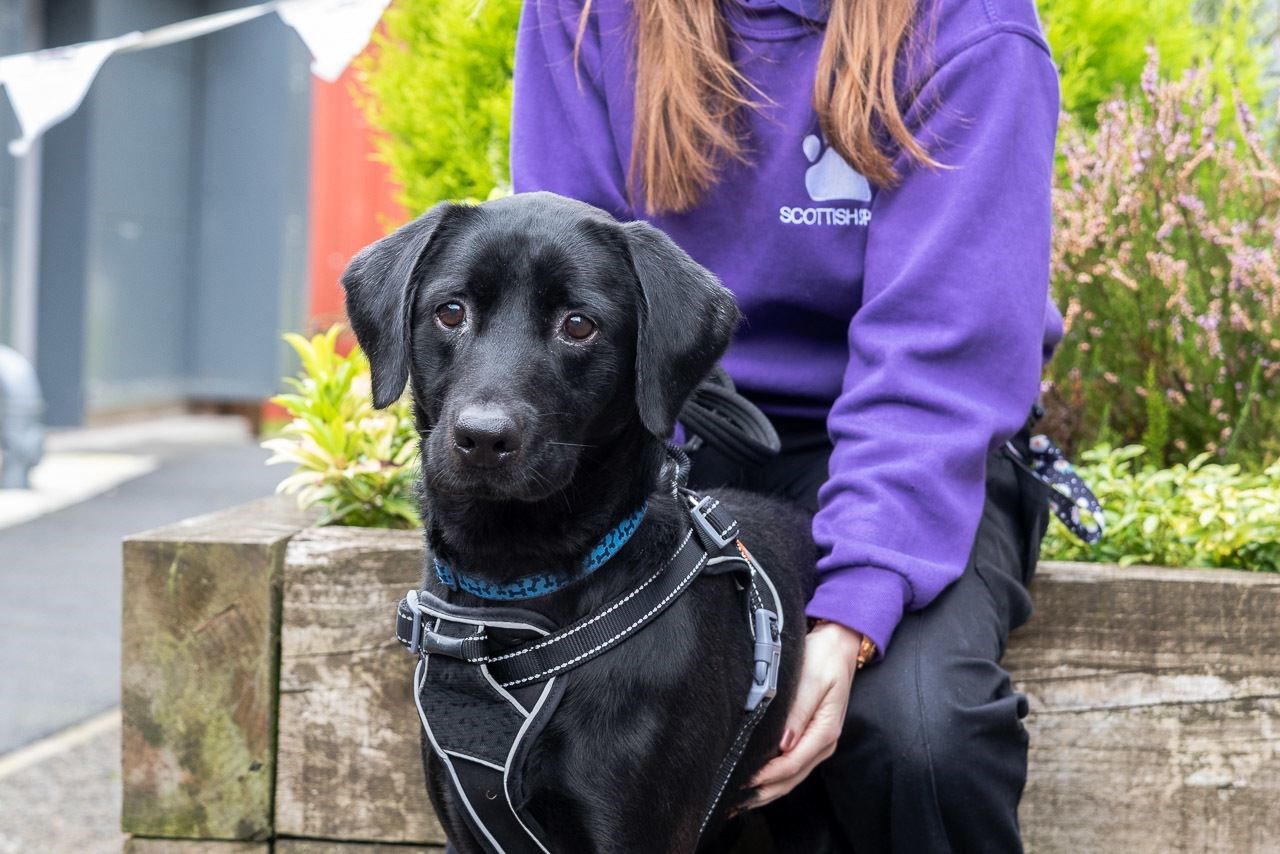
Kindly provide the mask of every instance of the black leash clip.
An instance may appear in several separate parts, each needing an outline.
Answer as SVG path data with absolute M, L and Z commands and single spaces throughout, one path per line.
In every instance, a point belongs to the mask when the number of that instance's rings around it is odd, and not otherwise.
M 778 678 L 782 645 L 780 635 L 778 614 L 760 606 L 753 611 L 754 645 L 752 683 L 744 707 L 747 712 L 753 711 L 764 701 L 771 700 L 777 693 Z

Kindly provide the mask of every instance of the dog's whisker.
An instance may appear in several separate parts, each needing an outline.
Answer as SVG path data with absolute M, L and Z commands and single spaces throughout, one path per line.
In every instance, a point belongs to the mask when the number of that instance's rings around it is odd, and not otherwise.
M 537 471 L 531 469 L 530 472 L 531 476 L 540 484 L 550 489 L 554 488 L 554 484 L 544 475 Z M 562 492 L 562 490 L 556 490 Z
M 556 489 L 552 483 L 546 476 L 534 469 L 530 469 L 529 474 L 535 481 L 548 488 L 553 490 L 560 495 L 565 504 L 566 510 L 572 512 L 572 506 L 564 489 Z

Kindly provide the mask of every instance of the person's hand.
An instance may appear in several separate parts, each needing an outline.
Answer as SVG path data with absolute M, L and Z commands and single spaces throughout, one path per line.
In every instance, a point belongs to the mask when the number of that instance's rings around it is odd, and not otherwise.
M 821 622 L 807 634 L 804 658 L 795 699 L 789 712 L 781 744 L 782 753 L 763 767 L 748 785 L 756 790 L 745 808 L 756 808 L 785 795 L 806 778 L 816 766 L 834 752 L 844 721 L 862 638 L 860 633 L 836 623 Z

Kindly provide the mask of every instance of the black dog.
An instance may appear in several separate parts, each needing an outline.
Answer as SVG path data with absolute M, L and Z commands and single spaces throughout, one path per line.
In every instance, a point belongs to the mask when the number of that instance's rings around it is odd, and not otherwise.
M 541 192 L 471 206 L 443 204 L 360 253 L 343 276 L 349 318 L 372 367 L 374 404 L 382 408 L 397 399 L 409 379 L 421 442 L 427 547 L 437 560 L 499 585 L 534 568 L 575 568 L 604 533 L 647 499 L 647 512 L 634 535 L 600 571 L 554 592 L 519 603 L 564 627 L 626 593 L 663 562 L 690 528 L 689 515 L 673 493 L 666 440 L 682 403 L 723 354 L 739 316 L 730 293 L 663 234 L 643 222 L 621 224 L 594 207 Z M 579 667 L 524 765 L 523 795 L 552 852 L 691 852 L 700 845 L 700 827 L 720 762 L 734 741 L 751 677 L 752 651 L 740 584 L 728 574 L 696 580 L 662 615 L 615 649 Z M 776 751 L 798 673 L 805 624 L 803 610 L 815 556 L 807 518 L 791 507 L 756 495 L 716 491 L 741 524 L 742 538 L 775 581 L 784 606 L 783 657 L 777 699 L 767 709 L 702 840 L 708 840 L 742 798 L 741 785 Z M 462 852 L 491 850 L 468 825 L 436 757 L 425 749 L 430 795 L 454 845 Z M 453 603 L 484 608 L 493 603 L 439 583 L 429 561 L 424 588 Z

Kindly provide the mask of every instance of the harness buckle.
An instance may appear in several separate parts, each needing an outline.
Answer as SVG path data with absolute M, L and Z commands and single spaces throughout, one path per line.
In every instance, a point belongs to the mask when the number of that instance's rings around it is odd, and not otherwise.
M 427 630 L 422 633 L 421 648 L 426 655 L 437 654 L 442 655 L 465 661 L 469 660 L 464 652 L 464 643 L 469 638 L 452 637 L 435 631 Z
M 419 605 L 418 590 L 411 590 L 406 594 L 405 601 L 412 616 L 410 634 L 406 644 L 410 653 L 416 655 L 422 654 L 423 648 L 422 642 L 423 638 L 423 613 Z
M 477 640 L 474 636 L 470 638 L 454 637 L 428 629 L 425 625 L 422 608 L 419 603 L 419 591 L 410 590 L 401 604 L 407 608 L 411 618 L 398 610 L 397 617 L 397 638 L 405 644 L 411 654 L 422 655 L 439 654 L 465 661 L 469 661 L 466 651 L 465 642 Z M 405 637 L 401 630 L 405 622 L 409 622 L 408 637 Z
M 754 645 L 752 683 L 744 707 L 747 712 L 753 711 L 762 703 L 772 699 L 777 694 L 777 689 L 782 645 L 780 636 L 778 614 L 762 606 L 753 610 Z
M 722 506 L 718 500 L 711 496 L 702 496 L 689 510 L 696 531 L 704 547 L 710 552 L 717 552 L 723 550 L 737 538 L 739 531 L 738 523 L 731 517 L 726 515 L 717 520 L 712 520 L 716 510 Z M 725 527 L 719 531 L 717 522 Z

